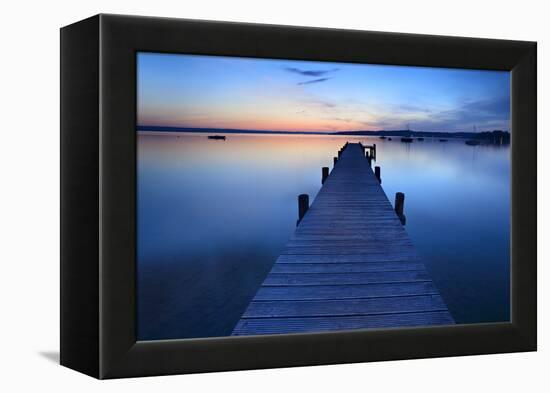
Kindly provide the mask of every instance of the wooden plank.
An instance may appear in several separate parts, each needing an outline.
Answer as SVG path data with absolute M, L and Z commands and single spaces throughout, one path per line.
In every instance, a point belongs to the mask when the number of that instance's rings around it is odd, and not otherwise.
M 345 286 L 339 285 L 333 286 L 329 285 L 321 286 L 262 286 L 254 297 L 254 301 L 271 300 L 306 300 L 339 299 L 364 298 L 397 296 L 424 295 L 438 294 L 437 290 L 431 281 L 423 282 L 397 283 L 386 283 L 353 285 Z
M 389 328 L 394 327 L 426 326 L 435 325 L 450 325 L 455 323 L 447 310 L 437 312 L 409 313 L 332 317 L 288 318 L 274 318 L 240 319 L 232 334 L 237 336 L 255 334 L 284 334 L 310 332 L 341 331 L 357 329 Z
M 291 317 L 335 316 L 358 315 L 366 315 L 411 312 L 446 311 L 447 309 L 440 295 L 423 295 L 421 296 L 384 297 L 361 299 L 315 300 L 293 301 L 255 301 L 251 302 L 242 318 L 268 318 Z
M 338 263 L 275 263 L 271 271 L 273 273 L 355 273 L 395 271 L 411 271 L 424 270 L 423 262 L 397 262 L 345 263 L 344 262 Z
M 373 328 L 433 325 L 454 323 L 451 315 L 431 279 L 394 210 L 364 156 L 363 149 L 359 144 L 348 144 L 311 205 L 233 331 L 234 335 L 290 333 Z
M 354 273 L 297 273 L 291 274 L 271 272 L 266 278 L 263 285 L 267 286 L 286 285 L 352 285 L 357 284 L 380 283 L 402 282 L 431 281 L 428 273 L 424 270 L 416 271 L 396 271 L 376 272 Z
M 309 263 L 313 262 L 318 263 L 352 263 L 375 262 L 397 262 L 420 261 L 417 255 L 411 255 L 410 253 L 388 252 L 383 253 L 361 254 L 329 255 L 310 255 L 306 254 L 296 255 L 280 255 L 276 263 Z

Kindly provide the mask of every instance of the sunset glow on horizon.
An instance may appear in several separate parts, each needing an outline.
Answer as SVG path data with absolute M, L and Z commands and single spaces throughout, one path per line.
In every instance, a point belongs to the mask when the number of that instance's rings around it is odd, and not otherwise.
M 421 131 L 467 131 L 509 130 L 510 112 L 510 74 L 506 71 L 494 71 L 322 62 L 171 54 L 137 53 L 138 109 L 138 126 L 152 126 L 197 128 L 215 128 L 278 131 L 319 132 L 410 129 Z

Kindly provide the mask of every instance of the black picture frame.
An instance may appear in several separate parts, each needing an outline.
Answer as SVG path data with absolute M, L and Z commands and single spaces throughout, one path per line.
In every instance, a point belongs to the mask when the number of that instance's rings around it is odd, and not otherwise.
M 536 223 L 536 42 L 528 42 L 279 26 L 111 15 L 101 14 L 61 29 L 61 364 L 97 378 L 109 378 L 358 362 L 527 351 L 536 351 L 537 336 Z M 136 55 L 138 51 L 386 64 L 506 70 L 511 71 L 511 162 L 512 166 L 511 257 L 511 322 L 433 327 L 364 330 L 323 333 L 171 340 L 136 342 L 136 200 Z

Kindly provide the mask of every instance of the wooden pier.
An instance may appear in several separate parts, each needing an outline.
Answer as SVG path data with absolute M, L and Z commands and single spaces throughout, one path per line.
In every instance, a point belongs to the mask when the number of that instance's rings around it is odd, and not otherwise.
M 294 233 L 234 329 L 232 335 L 246 335 L 313 332 L 358 329 L 454 324 L 453 319 L 418 255 L 399 218 L 385 194 L 366 157 L 363 145 L 349 143 L 341 151 L 332 171 L 326 178 L 323 174 L 323 184 L 314 201 L 299 223 Z

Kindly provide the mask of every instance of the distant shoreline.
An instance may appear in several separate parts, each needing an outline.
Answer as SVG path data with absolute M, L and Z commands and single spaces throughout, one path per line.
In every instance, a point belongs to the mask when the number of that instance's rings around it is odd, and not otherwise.
M 238 134 L 272 134 L 295 135 L 334 135 L 334 133 L 316 132 L 282 131 L 260 130 L 229 129 L 207 128 L 190 128 L 178 127 L 156 126 L 137 126 L 137 131 L 177 132 L 199 133 Z
M 485 139 L 489 140 L 496 139 L 503 139 L 505 143 L 510 141 L 510 132 L 500 130 L 477 132 L 437 132 L 423 131 L 401 130 L 384 130 L 372 131 L 368 130 L 350 131 L 328 132 L 317 132 L 283 131 L 259 130 L 229 129 L 207 128 L 190 128 L 180 127 L 152 126 L 148 125 L 146 126 L 137 126 L 137 131 L 164 132 L 212 133 L 215 134 L 260 134 L 283 135 L 314 135 L 337 136 L 374 136 L 397 137 L 422 137 L 445 138 L 470 139 Z

